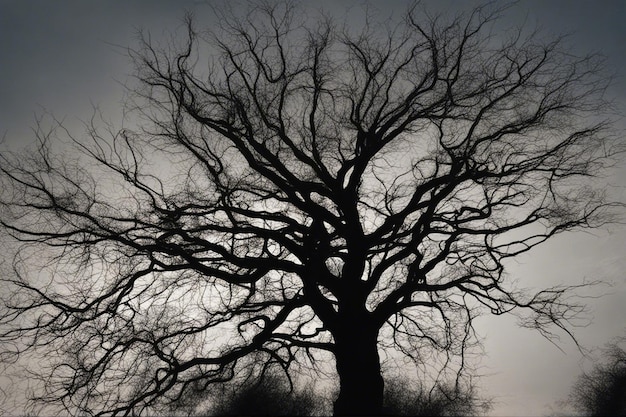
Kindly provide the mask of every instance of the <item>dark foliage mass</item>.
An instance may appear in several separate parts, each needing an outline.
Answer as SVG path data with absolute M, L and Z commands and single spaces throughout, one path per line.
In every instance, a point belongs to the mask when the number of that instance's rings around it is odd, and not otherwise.
M 322 398 L 316 396 L 310 388 L 297 390 L 290 386 L 286 380 L 276 376 L 267 376 L 259 381 L 248 381 L 242 385 L 227 384 L 223 386 L 215 393 L 209 397 L 211 403 L 205 415 L 214 416 L 297 416 L 328 415 L 329 409 L 324 411 Z
M 436 16 L 412 6 L 398 19 L 388 22 L 363 12 L 360 27 L 352 27 L 291 3 L 258 1 L 241 8 L 216 8 L 215 24 L 203 31 L 189 18 L 183 34 L 162 45 L 145 35 L 129 54 L 137 69 L 122 129 L 93 119 L 82 135 L 41 120 L 36 131 L 37 144 L 23 152 L 0 151 L 0 226 L 13 260 L 10 271 L 0 277 L 0 361 L 38 364 L 29 371 L 33 402 L 75 414 L 102 415 L 150 414 L 166 409 L 188 395 L 234 379 L 250 358 L 265 368 L 279 367 L 287 375 L 324 373 L 338 383 L 333 412 L 338 415 L 380 415 L 384 410 L 384 373 L 399 364 L 427 386 L 465 386 L 477 338 L 472 323 L 482 313 L 518 315 L 521 323 L 550 337 L 567 327 L 584 308 L 571 295 L 582 283 L 525 291 L 505 274 L 509 261 L 563 232 L 606 225 L 615 205 L 605 195 L 598 178 L 619 153 L 602 94 L 607 85 L 596 56 L 574 57 L 559 40 L 546 40 L 524 29 L 494 33 L 494 23 L 503 12 L 495 2 L 458 16 Z M 429 393 L 434 408 L 438 398 L 457 395 L 457 389 L 439 388 Z
M 332 409 L 328 393 L 317 392 L 310 386 L 296 388 L 288 378 L 277 373 L 270 373 L 262 376 L 242 378 L 221 385 L 210 391 L 197 392 L 190 395 L 173 409 L 174 412 L 188 410 L 201 410 L 189 413 L 196 417 L 205 416 L 300 416 L 329 415 Z M 397 378 L 386 381 L 382 416 L 482 416 L 490 407 L 490 402 L 480 397 L 472 386 L 462 389 L 451 384 L 441 384 L 427 389 L 406 378 Z
M 570 403 L 579 411 L 588 416 L 626 416 L 626 351 L 623 346 L 626 339 L 622 339 L 611 344 L 604 350 L 602 360 L 595 365 L 591 372 L 581 374 L 574 385 L 570 394 Z
M 462 388 L 453 384 L 442 383 L 428 389 L 404 379 L 394 379 L 385 383 L 384 415 L 395 416 L 477 416 L 484 415 L 491 407 L 491 402 L 479 396 L 474 387 L 470 385 Z

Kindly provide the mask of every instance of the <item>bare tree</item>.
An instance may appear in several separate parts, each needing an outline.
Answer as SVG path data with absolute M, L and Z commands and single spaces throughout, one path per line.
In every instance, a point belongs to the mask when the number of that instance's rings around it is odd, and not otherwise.
M 626 416 L 626 351 L 623 346 L 626 338 L 621 338 L 608 345 L 603 352 L 603 360 L 595 365 L 591 372 L 584 372 L 579 376 L 570 393 L 569 403 L 585 415 L 592 416 Z
M 189 19 L 185 37 L 164 48 L 145 38 L 131 54 L 138 70 L 134 112 L 139 127 L 115 129 L 88 124 L 85 136 L 76 136 L 59 126 L 38 130 L 38 147 L 25 154 L 0 154 L 0 202 L 3 231 L 19 244 L 11 276 L 2 276 L 3 300 L 0 324 L 4 360 L 26 355 L 45 355 L 39 400 L 96 415 L 138 414 L 176 401 L 188 391 L 231 379 L 246 356 L 255 355 L 264 366 L 280 365 L 289 376 L 334 362 L 340 389 L 333 408 L 336 415 L 381 414 L 384 388 L 381 368 L 407 357 L 426 375 L 462 375 L 475 339 L 472 320 L 484 310 L 492 314 L 519 313 L 525 324 L 550 337 L 583 309 L 568 292 L 577 284 L 527 293 L 511 285 L 505 273 L 506 261 L 565 231 L 597 227 L 610 220 L 611 204 L 592 181 L 611 161 L 616 151 L 602 96 L 606 83 L 597 58 L 571 56 L 559 40 L 545 41 L 522 30 L 497 36 L 490 31 L 501 12 L 488 5 L 456 17 L 431 17 L 414 6 L 401 21 L 377 23 L 371 15 L 362 29 L 344 27 L 325 17 L 311 18 L 288 3 L 258 3 L 241 13 L 217 9 L 220 26 L 200 33 Z

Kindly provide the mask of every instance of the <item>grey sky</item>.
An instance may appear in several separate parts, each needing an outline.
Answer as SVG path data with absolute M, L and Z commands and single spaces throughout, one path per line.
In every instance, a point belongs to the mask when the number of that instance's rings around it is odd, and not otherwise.
M 0 133 L 10 145 L 17 146 L 33 140 L 29 129 L 34 125 L 34 114 L 46 109 L 71 124 L 89 117 L 92 101 L 114 118 L 120 115 L 123 90 L 118 83 L 127 80 L 131 71 L 121 49 L 111 45 L 132 46 L 137 28 L 143 28 L 158 37 L 178 27 L 186 9 L 196 11 L 198 25 L 210 24 L 207 2 L 187 0 L 179 1 L 124 1 L 120 0 L 98 1 L 0 0 Z M 484 394 L 497 396 L 493 415 L 543 415 L 551 413 L 550 405 L 565 397 L 574 378 L 580 372 L 581 358 L 570 341 L 562 340 L 563 353 L 532 331 L 516 328 L 514 319 L 500 317 L 481 319 L 478 330 L 485 338 L 486 356 L 482 362 Z M 599 300 L 589 300 L 596 319 L 592 325 L 577 332 L 583 344 L 590 347 L 603 345 L 613 337 L 626 333 L 626 232 L 621 225 L 606 231 L 598 231 L 595 235 L 583 234 L 564 235 L 522 258 L 510 270 L 511 275 L 520 280 L 520 286 L 546 286 L 560 282 L 575 283 L 585 278 L 613 280 L 616 287 L 603 289 L 611 294 Z M 617 76 L 609 95 L 617 101 L 619 113 L 626 116 L 626 0 L 522 0 L 512 6 L 502 24 L 525 24 L 539 27 L 548 35 L 570 33 L 569 43 L 575 53 L 598 51 L 607 57 L 608 70 Z M 625 200 L 626 164 L 622 163 L 608 180 Z M 479 1 L 429 1 L 422 3 L 445 10 L 466 9 Z M 370 3 L 384 12 L 400 13 L 409 1 L 394 0 L 383 2 L 374 0 Z M 358 7 L 362 1 L 322 1 L 332 12 L 338 5 Z

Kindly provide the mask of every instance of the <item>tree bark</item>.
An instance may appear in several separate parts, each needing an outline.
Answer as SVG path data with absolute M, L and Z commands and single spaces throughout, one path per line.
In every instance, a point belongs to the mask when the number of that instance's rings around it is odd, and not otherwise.
M 381 415 L 383 411 L 383 396 L 384 384 L 382 376 L 377 346 L 378 328 L 367 324 L 366 313 L 345 321 L 341 326 L 342 330 L 335 337 L 335 356 L 340 385 L 340 393 L 334 404 L 334 416 L 350 416 Z

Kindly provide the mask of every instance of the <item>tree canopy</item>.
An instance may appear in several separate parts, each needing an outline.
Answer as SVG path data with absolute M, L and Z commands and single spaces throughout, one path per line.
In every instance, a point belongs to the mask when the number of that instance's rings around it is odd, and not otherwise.
M 321 13 L 313 17 L 290 3 L 257 2 L 244 11 L 217 8 L 219 27 L 200 31 L 189 17 L 184 34 L 167 46 L 154 44 L 147 35 L 129 53 L 136 67 L 136 79 L 126 128 L 104 126 L 94 119 L 83 134 L 39 124 L 37 146 L 25 153 L 0 153 L 0 225 L 18 246 L 11 274 L 2 276 L 0 331 L 4 360 L 31 355 L 46 355 L 36 399 L 89 414 L 118 415 L 147 412 L 177 401 L 187 392 L 232 379 L 246 359 L 254 355 L 260 373 L 277 366 L 291 376 L 334 363 L 339 387 L 335 414 L 381 414 L 384 371 L 401 357 L 435 380 L 451 376 L 459 384 L 476 338 L 472 320 L 483 312 L 520 314 L 524 324 L 550 337 L 556 327 L 569 333 L 568 322 L 583 309 L 570 294 L 578 283 L 530 292 L 513 286 L 505 272 L 506 262 L 560 233 L 581 228 L 596 228 L 611 220 L 613 204 L 593 182 L 621 150 L 607 118 L 601 60 L 594 56 L 575 57 L 557 40 L 547 40 L 521 29 L 497 35 L 490 30 L 503 10 L 489 4 L 458 16 L 432 16 L 412 6 L 400 20 L 381 22 L 369 15 L 361 28 L 345 26 Z

